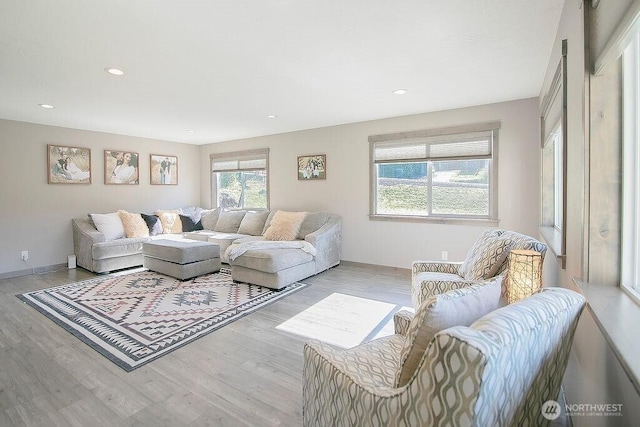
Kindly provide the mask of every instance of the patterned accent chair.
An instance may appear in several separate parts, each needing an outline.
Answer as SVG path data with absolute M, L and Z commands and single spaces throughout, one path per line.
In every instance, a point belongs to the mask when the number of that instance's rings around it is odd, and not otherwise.
M 541 253 L 543 262 L 547 248 L 545 244 L 529 236 L 508 230 L 496 229 L 490 229 L 483 232 L 469 251 L 464 262 L 416 261 L 412 262 L 412 298 L 413 306 L 417 307 L 428 297 L 454 289 L 462 288 L 478 282 L 487 280 L 498 275 L 504 276 L 502 292 L 502 298 L 506 301 L 509 287 L 508 280 L 508 267 L 507 258 L 510 251 L 514 249 L 534 250 Z
M 308 343 L 304 349 L 303 392 L 303 426 L 542 426 L 550 424 L 542 415 L 542 405 L 548 400 L 557 400 L 577 322 L 585 304 L 582 296 L 571 290 L 559 288 L 543 288 L 540 292 L 527 299 L 490 312 L 469 326 L 455 326 L 438 332 L 430 341 L 409 381 L 401 386 L 396 385 L 399 355 L 409 325 L 406 312 L 397 317 L 396 335 L 380 338 L 348 350 L 339 349 L 316 341 Z

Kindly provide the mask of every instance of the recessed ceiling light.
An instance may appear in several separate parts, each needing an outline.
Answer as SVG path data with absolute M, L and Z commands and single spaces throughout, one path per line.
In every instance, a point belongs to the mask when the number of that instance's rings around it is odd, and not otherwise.
M 186 132 L 189 133 L 195 133 L 195 130 L 189 129 L 187 129 Z
M 122 70 L 115 68 L 105 68 L 104 71 L 113 75 L 120 76 L 124 75 L 124 73 Z
M 391 93 L 398 95 L 406 94 L 409 91 L 405 89 L 398 89 L 396 90 L 395 90 Z
M 266 116 L 268 117 L 266 118 L 273 119 L 274 119 L 278 117 L 279 116 L 271 114 Z
M 37 104 L 41 107 L 47 109 L 53 109 L 54 107 L 53 105 L 47 104 Z

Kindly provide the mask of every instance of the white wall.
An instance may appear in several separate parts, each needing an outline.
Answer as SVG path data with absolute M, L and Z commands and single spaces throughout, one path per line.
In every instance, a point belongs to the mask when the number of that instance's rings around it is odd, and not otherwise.
M 198 205 L 200 192 L 198 146 L 110 134 L 0 120 L 0 175 L 0 277 L 30 269 L 67 263 L 67 255 L 73 254 L 71 218 L 94 212 L 106 213 L 122 209 L 133 212 L 152 212 L 156 209 Z M 88 185 L 47 184 L 47 144 L 79 146 L 91 148 L 92 183 Z M 104 185 L 104 153 L 105 149 L 139 152 L 140 185 Z M 149 159 L 150 153 L 159 154 L 178 155 L 179 177 L 178 186 L 150 186 Z M 26 263 L 21 261 L 21 250 L 28 250 L 30 258 Z
M 415 259 L 440 259 L 442 250 L 449 251 L 449 260 L 462 260 L 471 245 L 487 225 L 451 225 L 424 223 L 369 220 L 369 135 L 500 120 L 502 124 L 499 135 L 499 226 L 537 236 L 539 209 L 539 158 L 538 101 L 533 99 L 522 100 L 475 107 L 372 121 L 206 145 L 201 148 L 201 201 L 204 206 L 211 206 L 211 180 L 208 154 L 269 147 L 270 151 L 270 200 L 272 209 L 325 210 L 339 214 L 343 217 L 343 233 L 342 260 L 405 268 Z M 297 181 L 297 156 L 307 154 L 327 154 L 327 179 L 316 181 Z

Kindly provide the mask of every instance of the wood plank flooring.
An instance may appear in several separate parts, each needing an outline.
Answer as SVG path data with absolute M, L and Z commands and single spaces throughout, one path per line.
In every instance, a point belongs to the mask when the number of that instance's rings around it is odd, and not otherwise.
M 362 311 L 324 308 L 327 317 L 332 316 L 335 333 L 358 340 L 364 332 L 367 340 L 376 335 L 388 333 L 391 312 L 410 305 L 410 274 L 408 270 L 389 269 L 345 263 L 304 281 L 310 286 L 193 342 L 130 373 L 124 371 L 34 309 L 20 301 L 14 295 L 95 277 L 83 269 L 67 270 L 0 280 L 0 426 L 301 426 L 303 345 L 321 326 L 324 335 L 328 334 L 322 311 L 327 302 L 356 297 L 366 312 L 367 300 L 371 300 L 379 320 L 367 315 L 367 323 L 372 331 L 351 331 Z M 389 303 L 389 313 L 385 313 L 377 302 Z M 292 332 L 301 328 L 307 336 Z

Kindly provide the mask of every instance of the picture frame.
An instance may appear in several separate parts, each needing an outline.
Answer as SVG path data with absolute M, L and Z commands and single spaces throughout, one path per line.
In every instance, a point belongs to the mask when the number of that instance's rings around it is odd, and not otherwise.
M 151 154 L 150 157 L 150 183 L 153 185 L 178 185 L 178 157 L 173 155 Z
M 321 180 L 326 179 L 326 154 L 315 154 L 313 155 L 305 155 L 297 157 L 297 168 L 298 180 Z
M 71 146 L 47 144 L 47 180 L 48 184 L 91 184 L 92 177 L 91 170 L 91 148 Z
M 107 185 L 139 185 L 139 153 L 122 150 L 104 150 L 104 183 Z

